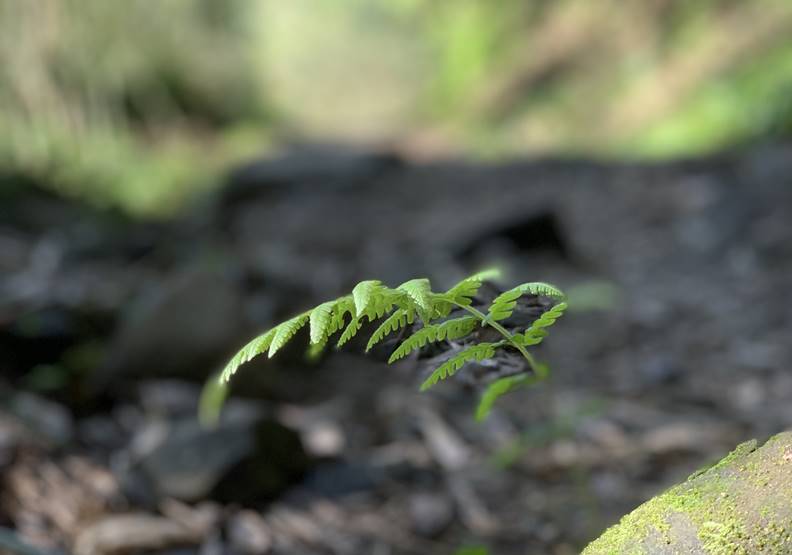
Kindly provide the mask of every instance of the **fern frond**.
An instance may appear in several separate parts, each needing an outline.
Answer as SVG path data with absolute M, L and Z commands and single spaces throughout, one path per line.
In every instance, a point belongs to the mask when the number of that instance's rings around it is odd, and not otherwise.
M 463 279 L 443 294 L 436 296 L 434 306 L 437 317 L 447 317 L 453 309 L 455 304 L 465 306 L 469 306 L 480 288 L 484 281 L 497 278 L 501 275 L 499 269 L 490 269 L 472 275 Z
M 349 314 L 354 318 L 355 314 L 355 308 L 354 301 L 351 295 L 347 295 L 336 300 L 336 303 L 333 309 L 331 321 L 332 332 L 328 333 L 328 336 L 346 325 L 346 315 Z
M 548 297 L 559 300 L 565 300 L 566 296 L 560 289 L 550 284 L 543 282 L 530 282 L 521 284 L 515 288 L 520 290 L 522 294 L 529 294 Z
M 409 280 L 398 286 L 396 290 L 406 293 L 409 300 L 415 307 L 417 311 L 425 320 L 431 315 L 433 307 L 433 298 L 434 294 L 431 290 L 431 284 L 429 280 L 425 278 Z
M 568 307 L 567 302 L 562 302 L 555 305 L 550 309 L 542 314 L 532 325 L 531 328 L 546 328 L 552 326 L 558 318 L 560 318 Z
M 309 319 L 310 327 L 310 340 L 312 344 L 318 344 L 325 340 L 330 335 L 330 331 L 332 324 L 333 311 L 338 301 L 334 300 L 320 304 L 311 311 Z
M 488 317 L 496 321 L 505 319 L 511 316 L 516 305 L 517 300 L 524 294 L 529 294 L 545 296 L 557 299 L 564 299 L 565 295 L 560 290 L 553 286 L 542 282 L 531 282 L 522 284 L 503 293 L 494 299 L 490 305 Z
M 257 355 L 268 349 L 277 331 L 276 327 L 253 339 L 240 350 L 226 365 L 220 376 L 220 382 L 224 383 L 229 381 L 230 379 L 241 365 L 249 361 Z
M 455 339 L 469 335 L 476 325 L 477 319 L 471 316 L 465 316 L 448 320 L 440 324 L 428 324 L 403 341 L 391 355 L 388 362 L 391 363 L 402 358 L 411 352 L 424 346 L 428 343 L 440 341 L 447 339 Z
M 553 306 L 552 308 L 545 312 L 536 320 L 532 324 L 523 334 L 515 334 L 514 338 L 523 346 L 530 346 L 539 344 L 548 334 L 546 329 L 554 324 L 564 313 L 568 306 L 566 302 L 562 302 Z
M 309 320 L 311 311 L 307 311 L 282 323 L 275 328 L 275 334 L 269 346 L 268 355 L 270 358 L 276 354 Z
M 219 378 L 221 384 L 226 383 L 241 365 L 264 351 L 273 356 L 308 323 L 310 328 L 309 358 L 316 358 L 322 353 L 335 333 L 344 329 L 336 345 L 341 346 L 350 341 L 362 328 L 365 318 L 371 322 L 395 311 L 381 323 L 368 341 L 367 351 L 390 334 L 414 322 L 419 315 L 424 325 L 399 345 L 390 356 L 391 363 L 432 342 L 467 337 L 477 326 L 491 324 L 505 339 L 495 343 L 475 343 L 455 354 L 433 371 L 420 388 L 424 390 L 454 374 L 468 362 L 494 357 L 497 349 L 508 344 L 517 347 L 530 364 L 534 373 L 500 380 L 489 387 L 482 398 L 478 413 L 480 419 L 486 415 L 496 398 L 520 384 L 545 378 L 548 367 L 536 362 L 524 348 L 541 342 L 548 334 L 547 330 L 563 313 L 567 306 L 563 293 L 552 285 L 539 282 L 522 284 L 498 296 L 491 304 L 488 316 L 470 306 L 484 281 L 498 276 L 498 271 L 485 271 L 466 278 L 443 294 L 433 293 L 429 279 L 413 279 L 393 289 L 376 280 L 363 281 L 356 285 L 351 294 L 323 303 L 280 324 L 246 344 L 227 364 Z M 529 328 L 520 333 L 510 332 L 495 322 L 511 315 L 520 296 L 528 293 L 558 299 L 558 303 L 535 320 Z M 469 315 L 447 319 L 454 307 L 462 307 Z
M 380 295 L 383 287 L 379 280 L 367 280 L 359 283 L 355 286 L 352 292 L 352 297 L 354 301 L 355 315 L 358 318 L 366 314 L 375 298 Z
M 460 304 L 469 305 L 477 293 L 484 281 L 495 279 L 501 275 L 499 269 L 490 269 L 475 274 L 462 280 L 446 292 L 446 296 L 451 298 Z
M 526 332 L 521 334 L 519 333 L 513 335 L 513 339 L 522 346 L 534 346 L 540 344 L 548 334 L 548 332 L 542 328 L 529 328 Z
M 373 347 L 384 339 L 388 335 L 399 330 L 409 324 L 413 324 L 415 311 L 410 308 L 407 309 L 399 308 L 390 315 L 375 331 L 370 338 L 366 348 L 366 352 L 370 351 Z
M 523 294 L 518 288 L 514 288 L 503 293 L 494 299 L 489 307 L 488 318 L 496 321 L 505 319 L 511 316 L 516 305 L 516 300 Z
M 337 343 L 336 347 L 339 348 L 345 344 L 353 338 L 358 332 L 362 326 L 362 319 L 354 317 L 349 323 L 343 332 Z
M 305 354 L 305 358 L 310 362 L 315 362 L 319 360 L 321 356 L 324 352 L 327 346 L 328 340 L 326 338 L 316 343 L 310 343 L 308 348 Z
M 527 374 L 519 374 L 521 375 L 510 376 L 499 379 L 488 386 L 483 393 L 475 412 L 475 417 L 477 421 L 481 421 L 485 419 L 491 411 L 492 407 L 498 398 L 523 385 L 525 385 L 535 380 L 534 376 Z
M 498 344 L 482 342 L 471 346 L 450 358 L 431 373 L 421 386 L 421 391 L 425 390 L 436 384 L 436 383 L 449 377 L 456 373 L 465 363 L 472 361 L 479 361 L 493 357 Z

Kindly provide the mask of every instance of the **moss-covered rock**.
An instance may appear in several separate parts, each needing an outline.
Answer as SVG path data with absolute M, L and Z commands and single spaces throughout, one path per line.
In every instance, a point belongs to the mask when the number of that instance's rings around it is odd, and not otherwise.
M 718 463 L 694 473 L 683 483 L 648 501 L 623 518 L 584 550 L 583 555 L 704 554 L 713 555 L 792 554 L 792 431 L 774 436 L 758 449 L 756 440 L 743 443 Z

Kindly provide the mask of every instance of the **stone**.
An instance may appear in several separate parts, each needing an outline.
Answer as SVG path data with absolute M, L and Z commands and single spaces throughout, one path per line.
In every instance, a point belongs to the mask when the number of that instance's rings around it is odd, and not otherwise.
M 416 534 L 429 538 L 437 537 L 450 525 L 454 517 L 454 506 L 452 500 L 443 494 L 423 492 L 412 495 L 409 500 L 409 511 L 411 527 Z
M 230 416 L 211 428 L 202 425 L 194 418 L 177 420 L 164 425 L 146 441 L 141 441 L 142 451 L 129 454 L 130 460 L 126 469 L 122 469 L 125 488 L 131 495 L 144 484 L 148 484 L 151 499 L 169 497 L 188 502 L 210 497 L 223 501 L 244 502 L 273 496 L 291 485 L 307 469 L 308 461 L 297 433 L 274 420 L 255 414 L 240 414 L 235 416 L 229 411 Z
M 272 533 L 262 516 L 252 510 L 244 510 L 231 517 L 227 529 L 229 543 L 234 550 L 246 555 L 264 555 L 271 552 L 273 545 Z
M 194 531 L 178 523 L 163 517 L 142 513 L 130 513 L 107 516 L 83 528 L 77 535 L 74 545 L 74 555 L 110 555 L 198 544 L 202 538 L 197 536 Z

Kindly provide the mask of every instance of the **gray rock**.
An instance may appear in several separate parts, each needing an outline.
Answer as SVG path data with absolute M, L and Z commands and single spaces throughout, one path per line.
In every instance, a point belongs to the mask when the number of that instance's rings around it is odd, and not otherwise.
M 209 497 L 231 502 L 245 502 L 275 495 L 290 485 L 307 468 L 307 461 L 298 434 L 278 422 L 256 414 L 242 412 L 223 419 L 216 427 L 207 428 L 193 418 L 164 423 L 152 424 L 139 433 L 117 469 L 122 475 L 122 482 L 128 494 L 140 496 L 141 487 L 148 493 L 148 502 L 167 497 L 189 502 Z
M 110 555 L 197 544 L 203 539 L 193 531 L 179 523 L 162 517 L 140 513 L 107 516 L 83 528 L 76 537 L 74 551 L 75 555 Z
M 228 537 L 230 545 L 234 550 L 246 555 L 263 555 L 271 552 L 273 545 L 272 533 L 264 520 L 258 513 L 248 510 L 242 510 L 231 518 L 228 525 Z
M 159 377 L 179 377 L 202 379 L 217 368 L 238 341 L 243 328 L 244 312 L 241 294 L 233 282 L 216 272 L 202 269 L 193 269 L 173 276 L 143 294 L 138 300 L 133 312 L 121 326 L 108 350 L 108 357 L 96 378 L 101 389 L 123 376 L 155 375 Z
M 454 516 L 454 506 L 451 498 L 439 493 L 420 493 L 412 495 L 409 501 L 409 511 L 411 526 L 416 534 L 429 538 L 439 536 L 451 523 Z
M 52 446 L 60 446 L 69 443 L 74 435 L 74 423 L 71 413 L 64 407 L 57 403 L 30 393 L 17 393 L 4 402 L 6 413 L 5 417 L 0 412 L 0 450 L 13 448 L 18 442 L 42 444 Z

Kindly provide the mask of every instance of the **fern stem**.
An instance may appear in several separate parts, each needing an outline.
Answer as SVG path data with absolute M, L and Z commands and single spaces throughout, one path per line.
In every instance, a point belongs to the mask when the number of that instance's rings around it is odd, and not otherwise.
M 508 343 L 517 349 L 529 364 L 534 374 L 540 375 L 540 366 L 531 354 L 526 350 L 524 346 L 516 342 L 512 334 L 496 321 L 492 320 L 479 310 L 471 306 L 461 304 L 452 299 L 444 299 L 452 304 L 470 313 L 482 322 L 483 325 L 489 325 L 503 336 Z

